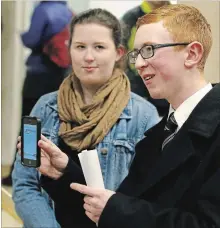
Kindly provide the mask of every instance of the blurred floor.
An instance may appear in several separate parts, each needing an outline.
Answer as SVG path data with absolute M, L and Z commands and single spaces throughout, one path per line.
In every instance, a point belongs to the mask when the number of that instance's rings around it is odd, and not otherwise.
M 1 216 L 2 220 L 1 227 L 5 228 L 9 227 L 7 228 L 21 228 L 22 226 L 22 224 L 18 223 L 18 221 L 16 220 L 11 216 L 4 210 L 2 210 L 2 212 Z
M 11 187 L 3 186 L 2 184 L 1 188 L 1 192 L 2 200 L 1 204 L 2 210 L 2 222 L 1 227 L 5 228 L 9 227 L 12 228 L 18 228 L 22 227 L 22 222 L 18 216 L 17 215 L 14 208 L 14 204 L 12 200 L 12 189 Z M 4 177 L 8 175 L 10 168 L 10 166 L 2 166 L 2 170 L 1 168 L 2 173 L 2 177 Z

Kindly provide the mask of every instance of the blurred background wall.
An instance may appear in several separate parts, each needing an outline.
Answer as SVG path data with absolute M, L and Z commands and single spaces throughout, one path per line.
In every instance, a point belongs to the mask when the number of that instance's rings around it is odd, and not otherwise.
M 19 35 L 29 27 L 31 13 L 36 2 L 28 0 L 22 1 L 1 1 L 1 11 L 3 27 L 1 49 L 1 57 L 2 97 L 2 144 L 2 164 L 7 165 L 12 163 L 15 150 L 14 152 L 17 137 L 20 126 L 21 110 L 21 90 L 25 73 L 25 61 L 29 51 L 22 46 Z M 218 83 L 220 80 L 220 70 L 219 66 L 220 60 L 220 24 L 219 19 L 220 11 L 220 1 L 183 1 L 177 0 L 178 3 L 182 3 L 195 6 L 205 15 L 212 27 L 214 41 L 212 50 L 210 54 L 205 72 L 206 78 L 213 83 Z M 141 0 L 121 0 L 123 1 L 114 0 L 110 1 L 106 0 L 98 0 L 94 1 L 90 0 L 69 0 L 68 3 L 74 12 L 77 13 L 90 8 L 100 7 L 109 10 L 119 18 L 129 9 L 140 4 Z M 171 1 L 175 3 L 176 1 Z
M 212 29 L 213 40 L 213 44 L 212 49 L 208 58 L 205 70 L 205 75 L 206 79 L 214 83 L 220 82 L 220 1 L 210 1 L 206 0 L 192 1 L 187 1 L 177 0 L 178 3 L 181 3 L 193 6 L 199 9 L 206 18 L 211 25 Z

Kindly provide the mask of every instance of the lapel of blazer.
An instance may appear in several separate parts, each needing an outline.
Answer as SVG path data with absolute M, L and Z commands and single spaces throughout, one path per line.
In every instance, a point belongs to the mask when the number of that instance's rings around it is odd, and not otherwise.
M 215 88 L 208 93 L 205 97 L 195 109 L 179 131 L 174 138 L 171 143 L 166 146 L 162 153 L 161 150 L 161 146 L 163 138 L 163 130 L 166 122 L 167 116 L 162 119 L 162 121 L 146 132 L 146 138 L 137 144 L 136 148 L 137 152 L 136 168 L 138 168 L 137 177 L 137 186 L 134 187 L 132 195 L 139 196 L 157 183 L 164 177 L 168 175 L 172 171 L 173 171 L 186 161 L 192 156 L 196 154 L 192 141 L 191 136 L 192 134 L 196 134 L 202 137 L 211 137 L 216 127 L 220 122 L 220 98 L 219 100 L 220 85 L 218 84 Z M 207 115 L 209 114 L 214 118 L 210 120 Z M 147 149 L 146 150 L 146 155 L 143 155 L 143 150 Z
M 145 144 L 147 152 L 148 161 L 143 164 L 143 160 L 139 161 L 139 163 L 144 165 L 140 169 L 141 172 L 137 175 L 142 175 L 138 179 L 140 180 L 135 192 L 135 196 L 139 196 L 157 183 L 164 177 L 168 175 L 172 171 L 173 171 L 186 161 L 193 155 L 196 153 L 194 149 L 189 135 L 187 134 L 186 129 L 182 128 L 174 138 L 170 144 L 166 146 L 162 153 L 161 150 L 161 146 L 163 137 L 153 141 L 150 137 L 145 139 Z M 153 148 L 153 144 L 155 147 L 155 141 L 157 141 L 158 145 L 154 150 L 149 151 L 149 148 Z M 161 135 L 161 131 L 155 130 L 153 134 L 158 137 L 158 134 Z

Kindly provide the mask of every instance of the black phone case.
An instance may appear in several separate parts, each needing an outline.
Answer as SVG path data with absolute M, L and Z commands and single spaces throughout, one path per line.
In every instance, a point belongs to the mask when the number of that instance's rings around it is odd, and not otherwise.
M 40 150 L 41 151 L 38 145 L 36 145 L 37 147 L 37 157 L 36 164 L 34 165 L 31 164 L 31 165 L 25 162 L 24 159 L 23 141 L 24 125 L 24 120 L 27 119 L 33 120 L 36 121 L 37 129 L 37 143 L 40 140 L 41 136 L 41 123 L 40 119 L 39 119 L 35 117 L 27 116 L 23 116 L 22 119 L 21 137 L 21 161 L 22 165 L 30 167 L 32 167 L 36 168 L 40 166 L 40 160 L 41 154 Z

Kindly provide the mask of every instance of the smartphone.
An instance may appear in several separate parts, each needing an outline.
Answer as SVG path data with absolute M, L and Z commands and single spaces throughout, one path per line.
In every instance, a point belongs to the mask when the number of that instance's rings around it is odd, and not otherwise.
M 41 132 L 41 123 L 39 119 L 35 117 L 25 116 L 23 117 L 22 118 L 21 137 L 21 161 L 22 165 L 30 167 L 35 167 L 35 168 L 40 166 L 40 149 L 38 145 L 38 141 L 40 140 Z

